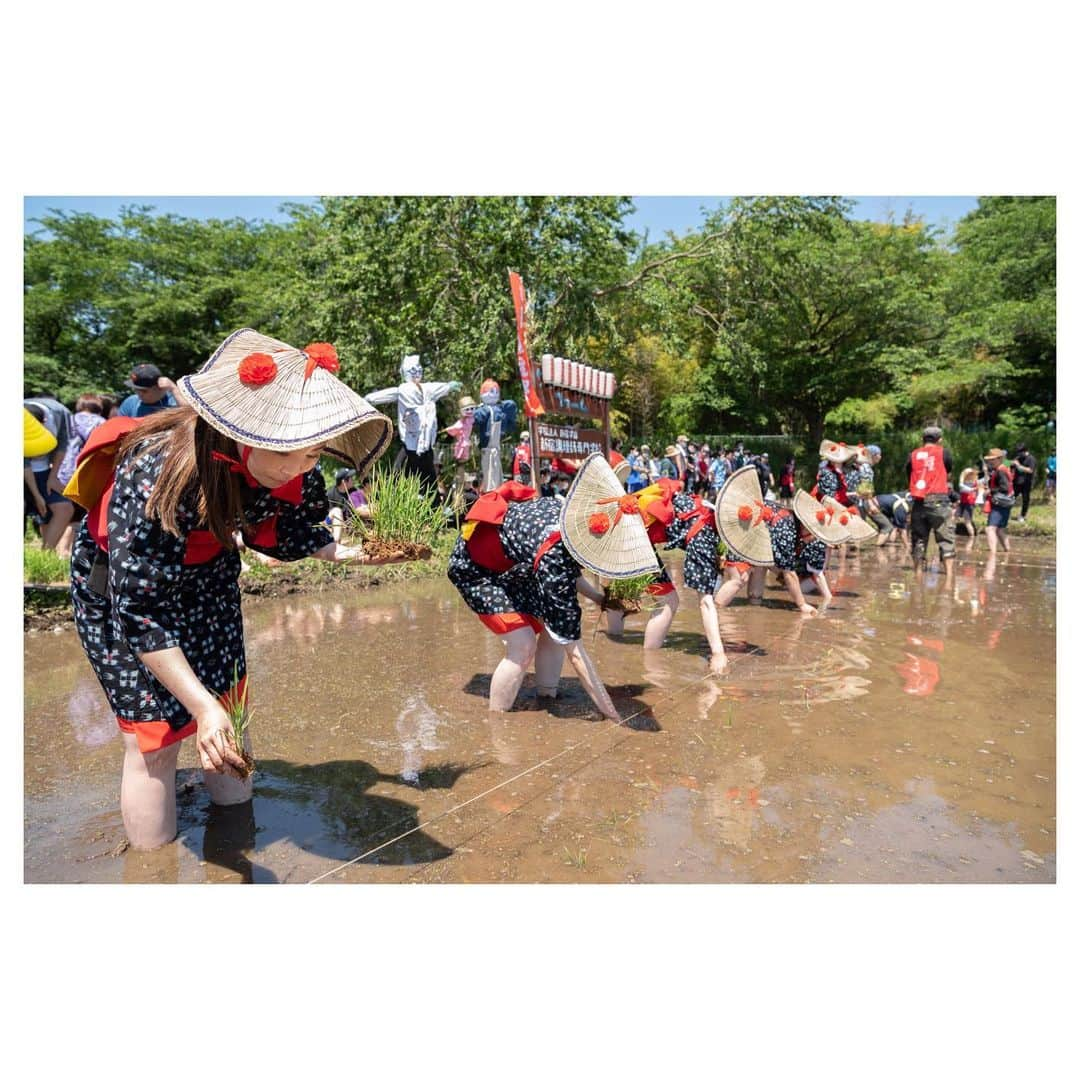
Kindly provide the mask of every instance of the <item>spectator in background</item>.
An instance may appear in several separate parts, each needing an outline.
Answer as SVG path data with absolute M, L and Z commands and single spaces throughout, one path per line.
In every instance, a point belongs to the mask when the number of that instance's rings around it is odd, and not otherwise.
M 541 497 L 553 497 L 555 494 L 555 488 L 551 481 L 551 469 L 545 466 L 540 469 L 539 478 L 539 493 Z
M 1011 471 L 1005 464 L 1005 451 L 998 448 L 992 448 L 984 457 L 987 474 L 987 492 L 988 500 L 984 507 L 988 515 L 986 530 L 990 554 L 992 558 L 996 553 L 999 542 L 1005 551 L 1009 551 L 1009 540 L 1006 532 L 1012 507 L 1015 502 L 1015 489 Z
M 95 394 L 83 394 L 76 400 L 74 413 L 72 417 L 72 434 L 57 473 L 57 485 L 62 491 L 74 474 L 78 456 L 93 430 L 105 422 L 104 404 L 100 396 Z M 55 548 L 61 558 L 70 559 L 77 524 L 85 515 L 85 509 L 72 503 L 72 515 Z
M 694 486 L 694 493 L 701 495 L 707 494 L 708 489 L 708 474 L 711 463 L 711 456 L 709 446 L 703 443 L 697 453 L 695 461 Z
M 152 364 L 142 364 L 135 367 L 125 384 L 134 392 L 125 398 L 119 409 L 119 415 L 138 418 L 151 415 L 165 408 L 176 407 L 177 402 L 172 392 L 175 388 L 175 384 L 163 376 L 159 368 Z
M 1048 501 L 1052 503 L 1055 501 L 1056 489 L 1056 447 L 1052 447 L 1046 465 L 1046 492 Z
M 115 395 L 104 393 L 97 395 L 102 404 L 102 415 L 107 420 L 119 415 L 119 402 Z
M 675 463 L 678 470 L 678 474 L 676 478 L 685 484 L 690 466 L 690 455 L 688 450 L 689 440 L 688 436 L 684 434 L 677 437 L 675 448 L 676 454 Z
M 630 472 L 628 476 L 626 486 L 629 493 L 636 492 L 648 485 L 647 472 L 647 466 L 639 449 L 634 447 L 627 456 L 627 460 L 630 465 Z
M 708 497 L 710 501 L 714 501 L 728 476 L 728 461 L 724 452 L 719 451 L 710 463 L 708 474 Z
M 795 460 L 794 456 L 789 456 L 781 470 L 779 484 L 780 502 L 785 506 L 790 506 L 795 494 Z
M 72 435 L 72 419 L 70 411 L 50 393 L 43 393 L 23 400 L 24 407 L 56 438 L 56 448 L 49 453 L 24 461 L 24 467 L 31 470 L 35 488 L 30 492 L 32 513 L 36 511 L 41 521 L 41 535 L 42 547 L 47 550 L 56 548 L 73 516 L 74 504 L 63 496 L 58 474 Z M 41 502 L 45 504 L 45 514 L 41 513 Z
M 1027 449 L 1025 443 L 1018 443 L 1015 449 L 1012 467 L 1012 473 L 1013 485 L 1016 497 L 1021 501 L 1020 513 L 1016 522 L 1023 524 L 1028 511 L 1031 493 L 1036 470 L 1036 459 Z
M 519 483 L 528 483 L 531 470 L 531 450 L 529 432 L 521 432 L 518 444 L 513 451 L 511 467 L 512 479 Z
M 665 450 L 665 458 L 660 462 L 659 473 L 659 477 L 674 480 L 680 480 L 680 453 L 676 445 L 669 445 Z

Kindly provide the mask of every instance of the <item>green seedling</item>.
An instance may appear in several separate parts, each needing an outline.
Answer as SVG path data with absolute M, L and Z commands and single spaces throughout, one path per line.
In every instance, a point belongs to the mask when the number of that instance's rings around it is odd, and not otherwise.
M 234 661 L 234 680 L 232 689 L 225 704 L 231 727 L 230 736 L 236 751 L 244 758 L 246 770 L 237 768 L 245 778 L 254 768 L 254 760 L 244 747 L 244 736 L 250 722 L 252 713 L 247 704 L 248 685 L 246 680 L 242 691 L 238 695 L 236 691 L 239 684 L 238 664 Z
M 420 476 L 395 473 L 381 467 L 374 472 L 365 487 L 368 503 L 363 514 L 354 512 L 346 523 L 347 542 L 359 544 L 367 549 L 377 547 L 415 552 L 425 548 L 428 555 L 444 525 L 443 513 L 436 500 L 423 491 Z

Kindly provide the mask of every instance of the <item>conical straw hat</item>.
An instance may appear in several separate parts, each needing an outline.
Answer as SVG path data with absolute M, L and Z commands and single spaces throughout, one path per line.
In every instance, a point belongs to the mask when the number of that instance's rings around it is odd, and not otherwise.
M 829 506 L 813 498 L 807 491 L 798 490 L 793 501 L 793 510 L 799 522 L 819 540 L 829 545 L 837 545 L 850 540 L 849 525 L 852 518 L 841 505 L 833 500 L 834 506 Z M 846 520 L 841 524 L 841 516 Z
M 773 566 L 774 560 L 770 532 L 761 512 L 764 505 L 758 469 L 752 464 L 738 469 L 729 476 L 717 497 L 715 515 L 717 531 L 731 553 L 738 560 L 761 566 Z
M 575 475 L 561 511 L 560 528 L 564 544 L 574 559 L 582 566 L 608 578 L 629 578 L 660 570 L 659 564 L 638 509 L 636 496 L 628 495 L 601 453 L 592 453 L 583 463 Z
M 388 447 L 393 434 L 393 422 L 331 373 L 337 370 L 336 352 L 328 345 L 307 346 L 312 355 L 250 329 L 240 329 L 228 337 L 196 374 L 182 376 L 177 386 L 177 396 L 192 407 L 211 427 L 243 444 L 269 450 L 290 451 L 326 443 L 326 452 L 355 467 L 362 476 Z M 257 361 L 248 360 L 255 353 Z
M 837 464 L 841 464 L 849 460 L 856 455 L 858 451 L 855 447 L 849 447 L 844 443 L 826 439 L 821 444 L 819 450 L 820 457 Z
M 834 512 L 834 520 L 838 522 L 841 527 L 846 527 L 849 541 L 857 543 L 877 535 L 876 529 L 863 519 L 856 510 L 846 507 L 837 500 L 831 496 L 825 496 L 821 501 L 823 506 Z

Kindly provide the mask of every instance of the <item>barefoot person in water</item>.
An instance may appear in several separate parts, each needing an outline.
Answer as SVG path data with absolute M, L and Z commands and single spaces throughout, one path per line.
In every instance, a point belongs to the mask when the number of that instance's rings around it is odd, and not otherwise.
M 175 769 L 181 740 L 193 734 L 212 802 L 223 806 L 251 799 L 251 779 L 240 779 L 245 762 L 229 739 L 230 722 L 222 702 L 244 691 L 246 671 L 238 578 L 241 565 L 234 538 L 238 530 L 247 546 L 282 561 L 313 557 L 334 562 L 366 558 L 360 550 L 340 546 L 321 524 L 328 510 L 325 486 L 317 465 L 323 452 L 365 472 L 390 444 L 392 423 L 333 376 L 339 365 L 332 345 L 309 345 L 304 352 L 248 329 L 230 335 L 197 374 L 182 377 L 176 391 L 182 405 L 145 419 L 119 418 L 99 426 L 87 442 L 67 492 L 88 510 L 72 553 L 71 586 L 78 635 L 121 728 L 124 749 L 120 807 L 129 840 L 134 848 L 149 849 L 170 842 L 176 834 Z
M 607 578 L 627 578 L 659 570 L 656 558 L 640 517 L 635 497 L 626 493 L 602 455 L 594 453 L 580 467 L 565 500 L 535 497 L 535 490 L 510 481 L 478 498 L 469 512 L 449 561 L 448 577 L 484 625 L 503 640 L 507 651 L 492 675 L 488 704 L 493 712 L 512 708 L 529 665 L 535 663 L 537 696 L 555 698 L 564 659 L 569 659 L 591 699 L 603 715 L 614 720 L 620 717 L 581 641 L 582 612 L 576 596 L 578 592 L 601 604 L 604 595 L 581 575 L 582 566 Z

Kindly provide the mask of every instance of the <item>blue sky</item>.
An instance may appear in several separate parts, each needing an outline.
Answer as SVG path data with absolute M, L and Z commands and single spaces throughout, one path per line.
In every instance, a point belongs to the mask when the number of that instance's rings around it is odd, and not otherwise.
M 89 212 L 104 217 L 114 217 L 122 205 L 145 204 L 183 217 L 224 218 L 240 217 L 251 220 L 280 221 L 287 219 L 280 209 L 286 201 L 315 203 L 313 196 L 187 196 L 183 197 L 135 196 L 27 196 L 24 201 L 24 230 L 30 231 L 37 227 L 31 221 L 51 208 Z M 725 200 L 720 196 L 640 196 L 634 198 L 635 211 L 627 221 L 638 233 L 648 230 L 651 240 L 660 240 L 668 230 L 680 235 L 700 224 L 703 210 L 712 211 Z M 944 227 L 953 225 L 977 205 L 975 196 L 876 196 L 852 196 L 856 201 L 854 216 L 864 220 L 886 220 L 890 212 L 898 221 L 909 208 L 933 225 Z

